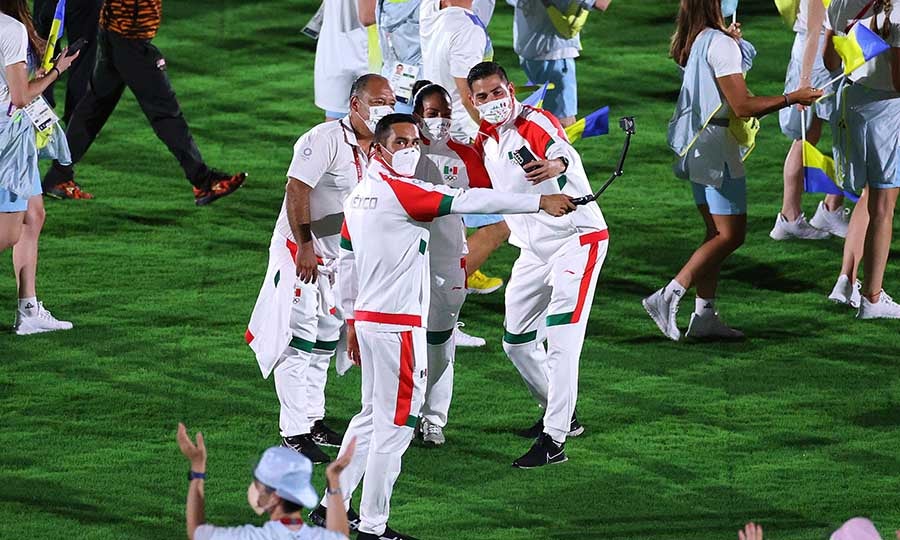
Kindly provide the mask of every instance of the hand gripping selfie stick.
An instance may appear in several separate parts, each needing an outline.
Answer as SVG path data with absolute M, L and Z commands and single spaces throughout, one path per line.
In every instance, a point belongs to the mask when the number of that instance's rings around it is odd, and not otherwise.
M 587 204 L 599 198 L 615 179 L 624 174 L 623 168 L 630 145 L 631 138 L 635 131 L 635 122 L 634 117 L 622 117 L 619 122 L 619 126 L 626 133 L 626 137 L 623 146 L 616 168 L 609 178 L 600 188 L 596 193 L 573 199 L 571 202 L 576 205 L 582 205 Z

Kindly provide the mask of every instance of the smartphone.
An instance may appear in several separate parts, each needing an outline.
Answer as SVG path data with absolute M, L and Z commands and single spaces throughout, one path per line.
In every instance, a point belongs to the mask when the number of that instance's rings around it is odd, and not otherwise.
M 82 49 L 86 46 L 88 42 L 84 38 L 80 38 L 67 46 L 67 52 L 66 57 L 71 56 Z
M 523 168 L 523 170 L 528 171 L 527 165 L 532 162 L 536 161 L 537 159 L 526 146 L 522 146 L 521 148 L 513 152 L 513 160 Z

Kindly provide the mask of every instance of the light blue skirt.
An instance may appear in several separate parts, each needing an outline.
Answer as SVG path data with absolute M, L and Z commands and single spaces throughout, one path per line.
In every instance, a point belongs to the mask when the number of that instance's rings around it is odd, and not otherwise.
M 38 165 L 38 159 L 55 159 L 65 165 L 71 164 L 71 156 L 67 140 L 61 126 L 55 124 L 53 133 L 47 146 L 38 150 L 35 141 L 35 129 L 23 111 L 17 111 L 10 117 L 0 113 L 0 212 L 18 212 L 23 203 L 27 206 L 27 198 L 41 193 L 40 171 Z
M 806 39 L 806 33 L 797 33 L 793 45 L 785 79 L 785 94 L 799 89 L 803 55 Z M 794 140 L 802 139 L 801 128 L 801 114 L 796 106 L 783 108 L 779 112 L 779 120 L 781 129 L 784 134 Z M 821 55 L 817 53 L 811 74 L 811 86 L 818 88 L 824 87 L 832 78 L 824 64 Z M 826 121 L 830 120 L 835 108 L 835 97 L 831 96 L 816 104 L 813 109 L 816 117 Z M 807 109 L 805 129 L 809 129 L 813 120 L 813 114 Z M 824 35 L 820 35 L 819 40 L 819 52 L 825 47 Z M 833 92 L 833 88 L 827 88 L 826 93 Z
M 832 123 L 836 149 L 835 154 L 843 181 L 844 188 L 859 193 L 866 185 L 876 189 L 900 188 L 900 93 L 878 90 L 856 84 L 846 86 L 839 101 L 838 120 Z

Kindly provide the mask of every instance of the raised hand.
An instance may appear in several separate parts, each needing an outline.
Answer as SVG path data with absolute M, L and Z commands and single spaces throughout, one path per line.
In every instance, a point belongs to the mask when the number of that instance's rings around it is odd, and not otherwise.
M 177 430 L 177 441 L 182 454 L 191 462 L 191 471 L 204 473 L 206 467 L 207 453 L 202 433 L 197 431 L 196 438 L 196 445 L 191 439 L 187 432 L 186 426 L 179 422 Z
M 743 530 L 739 530 L 739 540 L 763 540 L 763 530 L 761 526 L 757 525 L 752 522 L 746 524 Z

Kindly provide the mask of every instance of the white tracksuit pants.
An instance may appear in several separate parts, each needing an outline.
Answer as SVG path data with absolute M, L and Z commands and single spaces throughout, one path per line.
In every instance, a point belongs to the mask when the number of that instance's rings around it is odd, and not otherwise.
M 445 260 L 432 256 L 431 261 L 431 288 L 430 303 L 426 337 L 427 341 L 427 382 L 421 416 L 430 423 L 442 427 L 446 426 L 452 397 L 455 354 L 455 341 L 453 337 L 460 311 L 466 297 L 466 268 L 465 257 Z
M 292 339 L 273 369 L 276 391 L 281 405 L 279 421 L 281 436 L 286 437 L 309 433 L 313 422 L 324 417 L 325 402 L 324 393 L 329 362 L 338 342 L 342 322 L 335 314 L 335 302 L 329 275 L 320 274 L 316 283 L 305 283 L 296 278 L 294 296 L 290 318 Z
M 341 473 L 340 482 L 347 509 L 354 491 L 362 480 L 362 494 L 359 509 L 361 522 L 358 530 L 373 534 L 383 533 L 388 521 L 392 489 L 401 469 L 402 456 L 411 442 L 422 404 L 426 376 L 425 329 L 419 328 L 403 331 L 380 331 L 380 325 L 363 322 L 356 322 L 356 333 L 360 348 L 362 396 L 360 412 L 352 418 L 344 436 L 340 456 L 352 438 L 356 436 L 356 450 L 350 465 Z
M 608 233 L 604 230 L 583 234 L 564 241 L 551 257 L 542 258 L 529 249 L 523 249 L 513 267 L 512 274 L 507 286 L 505 300 L 506 317 L 503 345 L 505 351 L 520 373 L 533 396 L 544 409 L 544 431 L 556 441 L 564 442 L 569 429 L 577 398 L 579 360 L 596 285 L 608 248 Z M 546 336 L 546 349 L 543 342 L 542 336 Z

